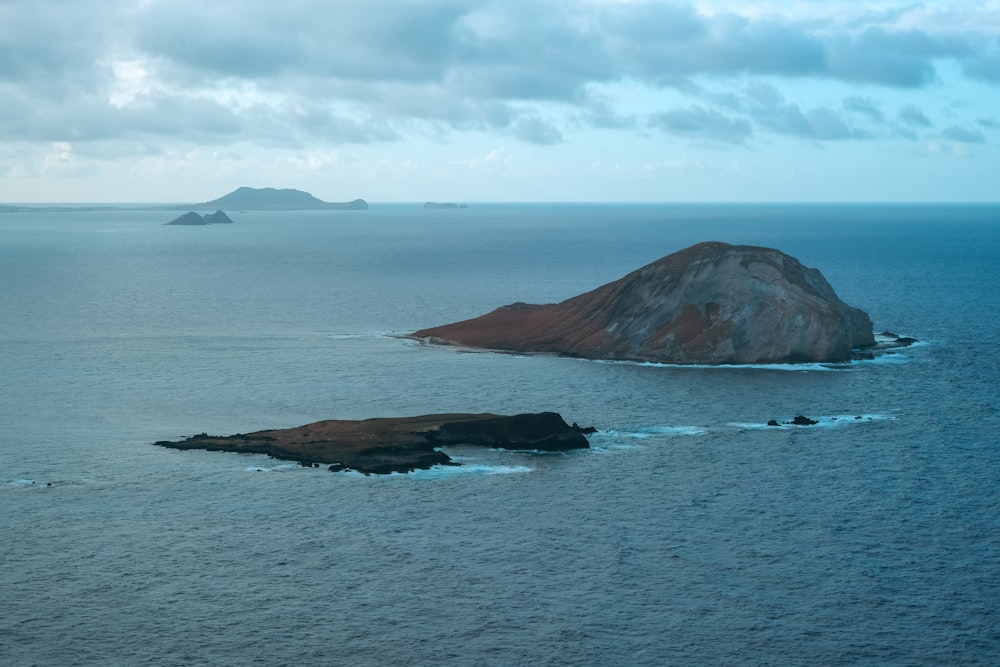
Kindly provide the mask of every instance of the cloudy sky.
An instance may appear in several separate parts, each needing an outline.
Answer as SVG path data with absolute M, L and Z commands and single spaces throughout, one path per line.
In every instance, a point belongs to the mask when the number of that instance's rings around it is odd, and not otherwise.
M 302 188 L 326 200 L 413 201 L 998 201 L 1000 193 L 1000 0 L 864 1 L 821 0 L 0 0 L 0 202 L 161 202 L 209 200 L 243 185 Z

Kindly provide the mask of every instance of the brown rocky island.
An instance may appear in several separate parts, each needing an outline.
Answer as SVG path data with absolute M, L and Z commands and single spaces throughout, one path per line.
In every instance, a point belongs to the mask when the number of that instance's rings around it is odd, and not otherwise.
M 183 450 L 196 449 L 214 451 L 266 454 L 274 458 L 300 462 L 304 465 L 328 464 L 331 471 L 353 470 L 367 474 L 383 474 L 428 469 L 436 465 L 457 465 L 439 447 L 464 445 L 523 450 L 560 451 L 589 448 L 586 434 L 595 430 L 567 424 L 559 414 L 550 412 L 508 416 L 489 414 L 438 414 L 399 418 L 379 418 L 356 421 L 328 420 L 288 429 L 268 430 L 228 436 L 196 435 L 181 441 L 157 441 L 154 445 Z
M 678 364 L 732 364 L 847 361 L 857 350 L 875 346 L 872 323 L 867 313 L 843 303 L 820 272 L 779 251 L 763 247 L 704 242 L 662 258 L 616 281 L 557 304 L 537 305 L 514 303 L 473 319 L 417 331 L 410 336 L 429 343 L 518 352 L 534 352 L 595 359 L 643 361 Z

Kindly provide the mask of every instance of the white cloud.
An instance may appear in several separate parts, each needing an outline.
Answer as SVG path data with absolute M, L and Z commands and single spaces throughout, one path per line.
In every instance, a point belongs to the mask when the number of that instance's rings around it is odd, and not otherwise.
M 120 108 L 130 105 L 141 95 L 148 94 L 151 89 L 149 81 L 149 72 L 143 60 L 118 60 L 110 63 L 114 79 L 110 86 L 110 91 L 107 102 L 113 107 Z
M 56 142 L 52 145 L 51 150 L 45 158 L 43 162 L 42 170 L 46 171 L 54 169 L 65 169 L 71 167 L 75 158 L 72 145 L 68 142 Z

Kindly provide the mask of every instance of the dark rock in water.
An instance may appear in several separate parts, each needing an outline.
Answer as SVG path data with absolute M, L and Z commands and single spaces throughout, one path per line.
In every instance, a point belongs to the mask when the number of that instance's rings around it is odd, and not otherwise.
M 805 426 L 816 425 L 819 421 L 800 415 L 795 417 L 791 420 L 783 423 L 776 420 L 772 419 L 767 422 L 767 426 L 772 427 L 779 427 L 784 425 Z
M 664 257 L 616 281 L 557 304 L 537 305 L 514 303 L 477 318 L 418 331 L 410 336 L 428 342 L 516 352 L 537 352 L 596 359 L 628 360 L 683 364 L 738 364 L 784 362 L 830 362 L 850 360 L 855 349 L 875 345 L 870 316 L 842 302 L 818 270 L 805 267 L 794 258 L 773 249 L 706 242 Z
M 222 210 L 218 210 L 214 213 L 206 214 L 203 216 L 195 212 L 188 212 L 165 224 L 170 225 L 198 225 L 221 224 L 232 224 L 233 220 L 228 217 Z
M 495 448 L 552 451 L 563 451 L 590 447 L 582 428 L 567 425 L 560 415 L 550 412 L 509 416 L 490 414 L 441 414 L 402 418 L 384 418 L 359 421 L 327 420 L 293 428 L 227 436 L 209 436 L 203 433 L 178 442 L 158 441 L 155 445 L 182 450 L 195 449 L 264 454 L 280 459 L 298 461 L 303 465 L 328 464 L 331 471 L 354 470 L 368 474 L 382 474 L 426 469 L 438 465 L 457 465 L 439 448 L 447 446 L 469 445 Z
M 876 335 L 874 348 L 876 351 L 889 350 L 895 348 L 908 347 L 920 341 L 916 338 L 905 336 L 901 336 L 890 331 L 884 331 Z

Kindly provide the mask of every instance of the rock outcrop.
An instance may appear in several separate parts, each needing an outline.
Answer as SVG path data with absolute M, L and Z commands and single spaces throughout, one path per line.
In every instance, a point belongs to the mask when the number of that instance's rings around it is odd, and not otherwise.
M 196 435 L 181 441 L 157 441 L 155 445 L 182 450 L 199 449 L 203 450 L 266 454 L 275 458 L 300 462 L 305 465 L 328 464 L 331 471 L 354 470 L 367 474 L 381 474 L 427 469 L 435 465 L 456 465 L 439 447 L 464 445 L 523 450 L 559 451 L 589 448 L 589 443 L 585 435 L 594 429 L 568 425 L 559 414 L 550 412 L 508 416 L 489 414 L 440 414 L 401 418 L 380 418 L 357 421 L 328 420 L 288 429 L 270 430 L 227 436 Z
M 784 422 L 784 425 L 805 426 L 809 426 L 818 424 L 818 421 L 802 415 L 798 415 L 790 421 Z M 767 426 L 776 427 L 781 426 L 783 424 L 774 419 L 772 419 L 767 422 Z
M 818 270 L 805 267 L 798 260 L 771 248 L 705 242 L 666 256 L 618 280 L 557 304 L 537 305 L 516 302 L 474 319 L 416 331 L 411 337 L 431 343 L 516 352 L 537 352 L 595 359 L 626 360 L 682 364 L 734 364 L 796 362 L 833 362 L 851 359 L 854 349 L 874 346 L 873 326 L 867 313 L 843 303 Z
M 201 215 L 195 212 L 188 212 L 165 224 L 170 225 L 197 225 L 220 224 L 232 224 L 233 220 L 228 217 L 222 210 L 218 210 L 210 214 Z

